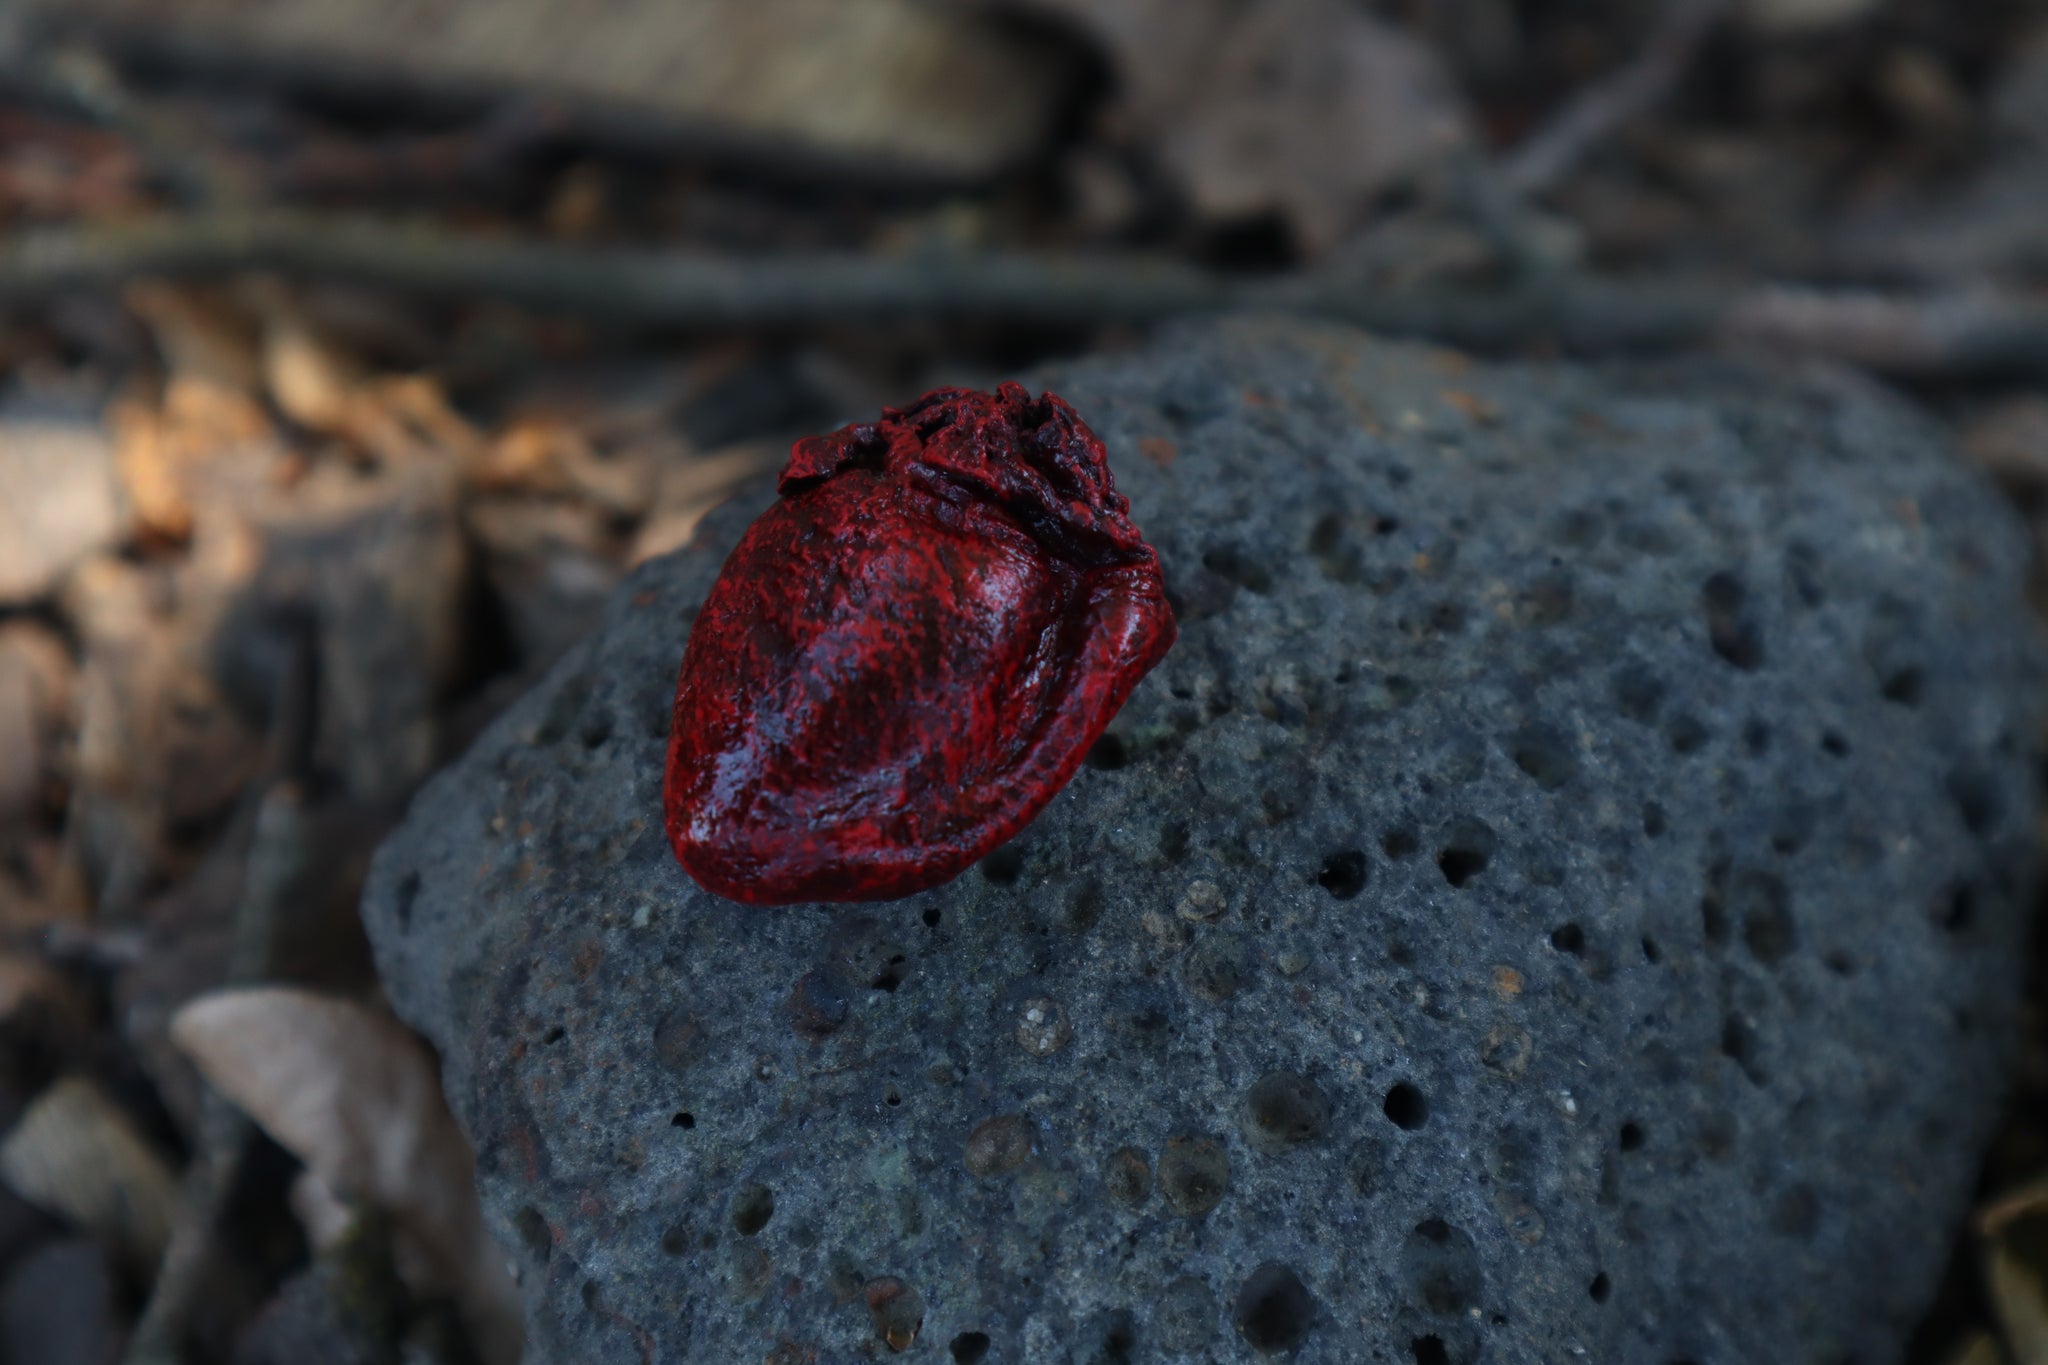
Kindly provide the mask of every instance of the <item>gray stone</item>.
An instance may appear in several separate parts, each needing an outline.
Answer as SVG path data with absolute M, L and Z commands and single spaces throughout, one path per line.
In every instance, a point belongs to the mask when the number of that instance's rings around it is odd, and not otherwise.
M 120 1357 L 124 1336 L 114 1278 L 102 1249 L 89 1239 L 75 1238 L 48 1242 L 15 1263 L 0 1288 L 0 1360 L 15 1362 L 63 1362 L 79 1365 L 112 1365 Z
M 375 1219 L 359 1220 L 338 1243 L 286 1282 L 240 1334 L 234 1349 L 234 1365 L 398 1365 L 407 1299 L 392 1259 L 388 1228 Z
M 1300 323 L 1238 321 L 1044 375 L 1104 436 L 1137 521 L 1160 549 L 1184 632 L 1078 777 L 1015 842 L 951 885 L 889 905 L 745 908 L 694 889 L 663 841 L 659 789 L 671 691 L 687 625 L 762 490 L 717 514 L 696 546 L 635 572 L 596 633 L 425 791 L 376 862 L 364 907 L 393 1002 L 438 1044 L 496 1226 L 522 1269 L 535 1361 L 875 1360 L 914 1325 L 916 1359 L 1391 1362 L 1891 1362 L 1933 1287 L 2001 1096 L 2017 1002 L 2043 668 L 2017 587 L 2026 547 L 2014 519 L 1925 416 L 1845 374 L 1768 374 L 1710 360 L 1631 368 L 1497 367 Z M 1067 1024 L 1058 1048 L 1033 1047 L 1019 1021 L 1051 1001 Z
M 0 605 L 21 605 L 49 594 L 72 565 L 93 551 L 112 543 L 120 531 L 120 500 L 113 449 L 94 411 L 82 404 L 15 397 L 0 405 Z

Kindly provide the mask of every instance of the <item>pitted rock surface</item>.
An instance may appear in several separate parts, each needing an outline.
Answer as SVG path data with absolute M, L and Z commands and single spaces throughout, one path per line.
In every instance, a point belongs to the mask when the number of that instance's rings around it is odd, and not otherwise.
M 676 866 L 661 831 L 660 782 L 670 700 L 689 620 L 765 489 L 716 516 L 694 547 L 644 567 L 618 592 L 599 630 L 423 793 L 376 863 L 365 911 L 394 1005 L 438 1044 L 494 1221 L 523 1277 L 536 1362 L 977 1361 L 1633 1362 L 1892 1361 L 1933 1288 L 1998 1102 L 2017 999 L 2042 672 L 2020 597 L 2021 532 L 1928 419 L 1864 383 L 1829 373 L 1774 376 L 1708 361 L 1621 369 L 1483 365 L 1330 327 L 1244 320 L 1170 333 L 1152 349 L 1041 374 L 1103 436 L 1136 520 L 1161 553 L 1183 633 L 1070 786 L 1021 837 L 951 885 L 886 905 L 749 908 L 701 893 Z

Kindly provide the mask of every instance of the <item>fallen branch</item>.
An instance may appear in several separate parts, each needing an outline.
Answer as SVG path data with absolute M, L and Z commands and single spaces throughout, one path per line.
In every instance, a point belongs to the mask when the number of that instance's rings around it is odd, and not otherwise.
M 256 269 L 450 299 L 487 299 L 617 323 L 725 331 L 937 320 L 990 320 L 1068 324 L 1139 323 L 1220 312 L 1278 312 L 1331 318 L 1383 332 L 1493 351 L 1547 345 L 1586 354 L 1630 354 L 1728 344 L 1839 359 L 1894 374 L 2048 373 L 2048 301 L 1982 292 L 1923 294 L 1677 283 L 1547 271 L 1505 284 L 1382 288 L 1357 277 L 1310 274 L 1247 282 L 1152 258 L 948 252 L 898 256 L 834 255 L 740 257 L 578 247 L 466 235 L 378 221 L 267 213 L 164 218 L 133 225 L 28 232 L 0 245 L 0 305 L 32 303 L 148 277 L 219 277 Z
M 1579 91 L 1549 123 L 1518 145 L 1502 165 L 1501 177 L 1509 189 L 1521 196 L 1537 195 L 1560 180 L 1588 151 L 1665 99 L 1682 77 L 1707 35 L 1734 6 L 1732 0 L 1669 0 L 1642 51 L 1619 70 Z
M 298 622 L 291 633 L 291 648 L 274 693 L 265 777 L 246 795 L 250 834 L 227 964 L 228 985 L 260 982 L 270 975 L 275 939 L 310 854 L 303 779 L 310 767 L 317 691 L 315 645 L 310 623 Z M 210 1270 L 221 1253 L 217 1234 L 255 1128 L 249 1117 L 210 1085 L 203 1094 L 192 1160 L 185 1175 L 185 1212 L 164 1253 L 147 1300 L 129 1340 L 123 1365 L 179 1365 L 188 1319 L 205 1290 Z

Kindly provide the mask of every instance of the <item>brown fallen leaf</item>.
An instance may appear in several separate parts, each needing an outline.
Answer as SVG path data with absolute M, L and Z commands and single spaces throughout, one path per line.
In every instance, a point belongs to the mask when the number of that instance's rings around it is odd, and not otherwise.
M 656 468 L 652 450 L 644 444 L 626 448 L 610 456 L 600 455 L 586 428 L 572 420 L 541 414 L 518 417 L 496 436 L 468 472 L 469 482 L 481 491 L 581 498 L 622 519 L 643 516 L 655 496 Z
M 786 454 L 781 448 L 769 443 L 751 443 L 704 456 L 674 461 L 663 467 L 652 510 L 640 528 L 627 558 L 631 566 L 680 548 L 689 542 L 702 518 L 732 493 L 739 484 L 773 470 Z
M 510 1365 L 519 1358 L 521 1331 L 517 1300 L 504 1255 L 485 1230 L 475 1189 L 472 1156 L 443 1099 L 434 1062 L 423 1044 L 393 1018 L 352 1002 L 284 986 L 217 991 L 186 1004 L 172 1020 L 172 1038 L 213 1084 L 336 1194 L 387 1210 L 420 1260 L 421 1291 L 452 1290 L 459 1298 L 487 1361 Z
M 359 364 L 319 333 L 278 281 L 266 280 L 249 292 L 262 316 L 261 364 L 264 381 L 273 400 L 289 419 L 310 430 L 336 436 L 349 435 L 353 406 L 365 379 Z
M 127 1115 L 90 1079 L 73 1076 L 55 1082 L 35 1100 L 0 1146 L 0 1177 L 26 1200 L 67 1218 L 120 1250 L 130 1268 L 146 1278 L 159 1262 L 180 1212 L 181 1194 L 178 1179 L 165 1159 L 140 1135 Z
M 360 457 L 390 466 L 439 458 L 466 463 L 477 459 L 481 440 L 471 424 L 453 409 L 439 385 L 427 376 L 375 375 L 320 323 L 297 291 L 273 277 L 250 282 L 241 294 L 260 321 L 260 356 L 263 381 L 280 411 L 305 430 L 338 439 Z
M 1466 119 L 1454 88 L 1430 47 L 1346 0 L 1275 0 L 1252 6 L 1229 0 L 1029 0 L 1032 7 L 1064 16 L 1102 45 L 1118 72 L 1123 103 L 1117 116 L 1180 182 L 1200 215 L 1229 221 L 1277 211 L 1312 254 L 1327 250 L 1354 226 L 1375 195 L 1427 168 L 1465 136 Z
M 195 515 L 216 500 L 223 477 L 229 487 L 254 484 L 272 476 L 282 452 L 272 423 L 262 404 L 262 361 L 257 328 L 244 311 L 219 293 L 166 284 L 135 284 L 123 296 L 148 327 L 166 368 L 160 395 L 137 387 L 115 402 L 109 415 L 122 483 L 142 531 L 177 542 L 193 534 Z
M 45 962 L 16 953 L 0 952 L 0 1021 L 7 1020 L 28 1009 L 39 1008 L 49 1012 L 60 1026 L 83 1032 L 90 1021 L 90 1009 L 83 995 L 69 980 Z

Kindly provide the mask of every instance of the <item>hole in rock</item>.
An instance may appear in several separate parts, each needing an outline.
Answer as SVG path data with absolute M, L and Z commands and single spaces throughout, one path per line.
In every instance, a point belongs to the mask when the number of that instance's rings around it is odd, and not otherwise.
M 992 884 L 1000 886 L 1014 885 L 1021 875 L 1023 864 L 1022 851 L 1006 845 L 982 860 L 981 871 L 985 879 Z
M 1450 830 L 1436 861 L 1446 881 L 1453 888 L 1462 888 L 1486 869 L 1497 843 L 1494 833 L 1490 827 L 1475 819 L 1456 823 Z
M 1477 1306 L 1481 1296 L 1482 1276 L 1476 1243 L 1469 1234 L 1439 1218 L 1429 1218 L 1416 1225 L 1405 1241 L 1401 1252 L 1401 1267 L 1411 1301 L 1424 1310 L 1439 1317 L 1459 1317 Z
M 1681 755 L 1689 755 L 1704 747 L 1711 734 L 1700 721 L 1688 714 L 1682 714 L 1673 718 L 1666 731 L 1667 740 L 1672 751 Z
M 395 889 L 394 910 L 401 932 L 410 932 L 415 904 L 422 885 L 422 879 L 416 871 L 406 873 Z
M 533 1261 L 544 1265 L 550 1258 L 553 1248 L 553 1238 L 544 1216 L 533 1206 L 524 1206 L 518 1210 L 514 1218 L 514 1226 L 522 1246 Z
M 1747 592 L 1740 579 L 1731 573 L 1722 572 L 1709 576 L 1702 588 L 1701 596 L 1711 646 L 1718 656 L 1743 671 L 1755 671 L 1763 663 L 1763 649 L 1759 633 L 1747 610 Z
M 1131 1365 L 1136 1358 L 1137 1330 L 1134 1316 L 1129 1309 L 1119 1308 L 1100 1314 L 1091 1322 L 1079 1358 L 1093 1365 Z
M 1720 1046 L 1721 1052 L 1735 1062 L 1752 1083 L 1760 1087 L 1766 1085 L 1768 1077 L 1760 1058 L 1760 1044 L 1754 1029 L 1738 1016 L 1732 1014 L 1725 1017 Z
M 1428 1103 L 1421 1090 L 1409 1082 L 1399 1082 L 1388 1090 L 1383 1102 L 1383 1112 L 1398 1127 L 1408 1131 L 1418 1130 L 1426 1124 L 1428 1117 Z
M 1509 741 L 1509 752 L 1516 765 L 1544 791 L 1553 791 L 1567 784 L 1579 772 L 1579 763 L 1570 741 L 1562 732 L 1546 726 L 1529 726 L 1520 731 Z
M 1361 850 L 1351 849 L 1331 854 L 1325 859 L 1316 880 L 1334 899 L 1345 900 L 1356 896 L 1365 888 L 1369 868 L 1365 855 Z
M 1250 1090 L 1247 1101 L 1249 1113 L 1257 1133 L 1270 1144 L 1297 1144 L 1319 1138 L 1328 1128 L 1331 1112 L 1330 1101 L 1313 1082 L 1304 1077 L 1288 1072 L 1273 1072 L 1261 1078 Z
M 1975 890 L 1968 882 L 1959 882 L 1953 886 L 1940 904 L 1935 917 L 1939 927 L 1950 932 L 1957 933 L 1967 930 L 1975 918 L 1976 900 Z
M 1157 1164 L 1157 1183 L 1168 1205 L 1181 1216 L 1198 1217 L 1210 1212 L 1221 1200 L 1229 1185 L 1229 1163 L 1227 1154 L 1219 1143 L 1210 1138 L 1170 1138 Z
M 977 1365 L 986 1358 L 991 1348 L 991 1338 L 984 1332 L 970 1331 L 957 1334 L 949 1344 L 949 1352 L 956 1365 Z
M 1217 546 L 1205 551 L 1202 557 L 1203 566 L 1216 575 L 1250 592 L 1261 595 L 1269 594 L 1273 587 L 1273 578 L 1266 568 L 1234 546 Z
M 1308 1334 L 1315 1316 L 1315 1300 L 1294 1270 L 1284 1264 L 1268 1262 L 1254 1270 L 1237 1293 L 1232 1315 L 1239 1334 L 1256 1350 L 1268 1353 L 1292 1352 Z
M 1113 734 L 1105 734 L 1090 748 L 1084 760 L 1086 766 L 1099 771 L 1117 771 L 1126 767 L 1129 761 L 1126 743 L 1118 736 Z
M 1911 709 L 1918 708 L 1923 695 L 1925 680 L 1922 670 L 1916 667 L 1903 667 L 1889 674 L 1882 683 L 1881 692 L 1884 699 Z
M 1732 887 L 1730 906 L 1742 921 L 1744 941 L 1753 957 L 1765 966 L 1774 966 L 1788 955 L 1797 944 L 1797 929 L 1791 912 L 1789 890 L 1785 882 L 1774 873 L 1758 870 L 1745 870 L 1738 875 Z
M 775 1204 L 772 1191 L 764 1185 L 754 1184 L 744 1187 L 735 1198 L 731 1213 L 733 1227 L 743 1236 L 754 1236 L 764 1229 L 774 1214 Z
M 1967 830 L 1972 834 L 1981 837 L 1990 834 L 2003 817 L 2003 803 L 1999 786 L 1995 777 L 1984 769 L 1966 767 L 1953 770 L 1947 780 L 1947 789 Z
M 1665 694 L 1664 685 L 1647 669 L 1639 665 L 1627 665 L 1616 670 L 1612 677 L 1612 693 L 1616 707 L 1627 718 L 1645 725 L 1653 722 Z

